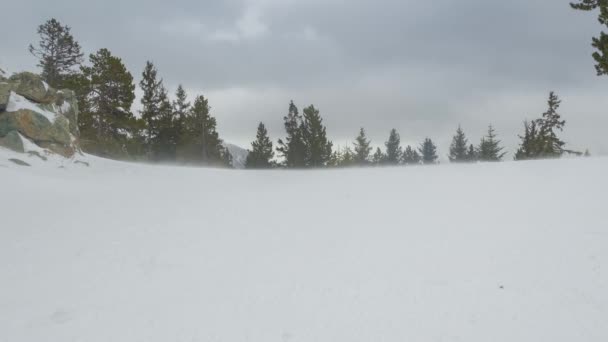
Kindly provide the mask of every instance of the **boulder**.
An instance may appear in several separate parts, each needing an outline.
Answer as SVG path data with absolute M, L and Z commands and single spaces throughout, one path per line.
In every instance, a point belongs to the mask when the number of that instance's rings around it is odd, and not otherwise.
M 5 137 L 0 137 L 0 146 L 5 147 L 12 150 L 16 152 L 23 153 L 25 152 L 25 150 L 23 142 L 17 131 L 11 131 L 4 136 Z
M 73 156 L 79 149 L 77 144 L 78 130 L 78 109 L 77 100 L 74 92 L 70 90 L 56 90 L 50 87 L 37 75 L 25 72 L 14 75 L 7 79 L 0 79 L 0 145 L 19 150 L 19 148 L 15 134 L 19 133 L 25 138 L 37 145 L 67 157 Z

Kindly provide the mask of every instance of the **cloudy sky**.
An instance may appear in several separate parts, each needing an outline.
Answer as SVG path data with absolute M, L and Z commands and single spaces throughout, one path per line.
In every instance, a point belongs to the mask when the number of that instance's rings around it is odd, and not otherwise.
M 3 34 L 0 65 L 9 71 L 34 70 L 36 62 L 27 52 L 27 44 L 37 41 L 36 26 L 52 17 L 68 25 L 87 53 L 106 47 L 122 59 L 138 81 L 146 60 L 153 60 L 172 92 L 181 82 L 191 94 L 203 94 L 209 98 L 223 139 L 246 147 L 253 138 L 258 121 L 266 122 L 273 139 L 283 136 L 282 119 L 292 98 L 299 107 L 313 103 L 320 109 L 332 139 L 339 145 L 353 139 L 362 125 L 377 145 L 385 141 L 391 128 L 398 129 L 404 143 L 417 144 L 427 136 L 437 141 L 441 155 L 445 156 L 454 130 L 460 124 L 476 143 L 490 123 L 494 125 L 509 150 L 514 151 L 524 118 L 536 118 L 544 111 L 549 90 L 555 90 L 563 99 L 561 113 L 568 122 L 564 136 L 575 150 L 589 148 L 593 154 L 608 154 L 608 77 L 595 77 L 590 39 L 601 30 L 594 13 L 576 12 L 570 9 L 567 0 L 521 0 L 499 1 L 475 0 L 348 0 L 201 0 L 145 1 L 19 0 L 4 5 L 0 29 Z

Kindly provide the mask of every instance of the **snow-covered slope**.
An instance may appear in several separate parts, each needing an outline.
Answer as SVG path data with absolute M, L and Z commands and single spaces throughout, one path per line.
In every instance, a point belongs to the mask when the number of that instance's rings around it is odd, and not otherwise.
M 92 158 L 89 168 L 25 167 L 9 164 L 0 167 L 0 341 L 92 342 L 175 341 L 349 341 L 509 341 L 608 341 L 608 177 L 608 159 L 598 158 L 552 161 L 383 169 L 311 171 L 249 171 L 181 168 L 127 164 Z

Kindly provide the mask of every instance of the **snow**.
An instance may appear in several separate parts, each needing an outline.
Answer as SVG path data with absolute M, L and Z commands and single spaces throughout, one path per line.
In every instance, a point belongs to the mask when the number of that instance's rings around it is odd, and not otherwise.
M 484 341 L 608 342 L 608 216 L 606 209 L 608 158 L 586 158 L 550 161 L 423 167 L 301 171 L 250 171 L 184 168 L 123 163 L 85 156 L 92 166 L 57 168 L 53 163 L 28 167 L 4 163 L 10 152 L 0 149 L 0 261 L 0 341 L 152 341 L 334 341 Z
M 47 92 L 48 92 L 49 88 L 49 85 L 44 81 L 42 81 L 44 87 Z
M 30 110 L 35 112 L 43 116 L 52 123 L 55 122 L 56 114 L 50 111 L 44 109 L 35 103 L 16 93 L 11 91 L 6 109 L 6 112 L 15 112 L 19 110 Z

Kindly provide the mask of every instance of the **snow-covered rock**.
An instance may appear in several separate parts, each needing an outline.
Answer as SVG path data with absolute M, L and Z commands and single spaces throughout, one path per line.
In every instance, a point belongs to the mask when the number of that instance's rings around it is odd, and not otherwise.
M 39 76 L 29 73 L 19 73 L 0 81 L 0 146 L 13 148 L 17 132 L 41 147 L 59 154 L 65 157 L 70 157 L 79 150 L 77 142 L 78 132 L 78 111 L 77 100 L 74 93 L 69 90 L 56 90 L 50 87 Z

